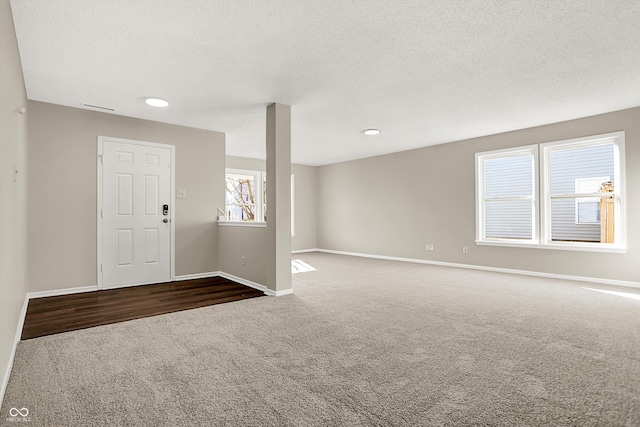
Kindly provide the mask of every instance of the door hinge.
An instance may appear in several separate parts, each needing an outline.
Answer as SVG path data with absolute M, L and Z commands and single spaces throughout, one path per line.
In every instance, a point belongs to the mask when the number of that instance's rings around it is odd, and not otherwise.
M 100 218 L 103 218 L 103 211 L 104 210 L 100 209 Z
M 99 154 L 98 157 L 101 164 L 103 164 L 103 155 L 101 154 Z
M 103 272 L 103 266 L 101 263 L 100 268 L 100 272 Z

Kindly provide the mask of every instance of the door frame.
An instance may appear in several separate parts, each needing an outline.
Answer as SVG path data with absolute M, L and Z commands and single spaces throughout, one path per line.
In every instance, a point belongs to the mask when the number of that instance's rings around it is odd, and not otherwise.
M 170 281 L 175 281 L 175 172 L 175 146 L 173 145 L 156 143 L 152 142 L 119 138 L 103 136 L 98 136 L 97 141 L 97 210 L 96 214 L 97 218 L 97 267 L 96 271 L 97 279 L 97 286 L 98 290 L 104 289 L 102 268 L 103 260 L 103 219 L 101 214 L 103 206 L 103 150 L 104 142 L 113 142 L 134 145 L 139 145 L 151 147 L 169 149 L 170 151 L 170 200 L 171 206 L 169 218 L 170 222 Z M 149 284 L 154 282 L 144 282 L 121 286 L 125 287 Z

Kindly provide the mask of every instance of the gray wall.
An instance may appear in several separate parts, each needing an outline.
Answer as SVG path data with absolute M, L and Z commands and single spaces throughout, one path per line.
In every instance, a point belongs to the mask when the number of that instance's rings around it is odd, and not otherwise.
M 640 281 L 640 223 L 636 219 L 640 204 L 640 107 L 582 119 L 376 157 L 319 167 L 318 172 L 318 247 L 325 249 L 542 272 L 629 281 Z M 627 235 L 628 249 L 626 254 L 584 252 L 560 250 L 475 246 L 475 175 L 474 153 L 479 152 L 605 133 L 626 130 Z M 425 242 L 434 245 L 434 252 L 424 252 Z M 469 254 L 462 254 L 462 246 L 469 246 Z
M 176 188 L 186 188 L 187 199 L 176 199 L 176 274 L 181 275 L 214 271 L 218 269 L 216 209 L 224 198 L 225 135 L 221 133 L 190 128 L 37 102 L 29 102 L 29 138 L 28 159 L 30 171 L 28 193 L 29 210 L 28 215 L 28 280 L 30 292 L 85 286 L 96 284 L 96 262 L 97 136 L 105 136 L 176 145 Z
M 0 394 L 0 403 L 5 391 L 4 387 L 10 373 L 8 368 L 20 315 L 26 295 L 25 269 L 26 261 L 26 180 L 27 112 L 24 116 L 14 112 L 14 108 L 26 106 L 26 94 L 9 1 L 0 0 L 0 167 L 0 375 L 2 379 Z M 14 163 L 19 171 L 14 182 Z
M 295 236 L 292 237 L 292 251 L 317 248 L 317 214 L 318 210 L 317 203 L 317 168 L 312 166 L 307 166 L 292 164 L 292 172 L 294 176 L 294 203 L 295 225 Z
M 270 250 L 269 238 L 266 227 L 252 227 L 242 226 L 220 225 L 218 235 L 219 270 L 232 275 L 266 286 L 268 281 L 267 273 L 269 260 L 264 251 Z M 241 260 L 242 256 L 246 256 L 246 262 L 243 267 Z
M 317 187 L 317 168 L 312 166 L 292 164 L 292 173 L 295 177 L 294 205 L 295 219 L 295 236 L 292 237 L 292 250 L 299 250 L 312 249 L 317 247 L 317 231 L 316 227 L 317 217 L 317 205 L 316 201 Z M 265 171 L 266 167 L 264 160 L 255 159 L 231 156 L 226 156 L 226 167 L 230 168 Z M 219 207 L 224 209 L 224 205 Z
M 218 250 L 219 254 L 219 270 L 266 286 L 267 280 L 268 259 L 264 255 L 265 248 L 268 248 L 269 242 L 266 228 L 220 225 L 219 230 Z M 292 238 L 292 250 L 312 249 L 317 247 L 316 234 L 316 224 L 317 206 L 316 202 L 317 184 L 316 167 L 293 164 L 291 169 L 295 177 L 295 234 Z M 226 156 L 226 167 L 230 168 L 265 171 L 266 162 L 262 160 L 240 157 Z M 246 256 L 246 265 L 242 266 L 241 257 Z M 219 207 L 224 210 L 224 197 Z

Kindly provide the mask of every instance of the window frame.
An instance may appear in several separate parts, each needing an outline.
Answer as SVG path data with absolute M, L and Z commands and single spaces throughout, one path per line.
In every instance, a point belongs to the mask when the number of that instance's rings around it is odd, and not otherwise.
M 291 187 L 290 191 L 291 197 L 291 203 L 290 201 L 291 209 L 291 237 L 295 237 L 296 233 L 295 232 L 295 176 L 292 172 L 291 177 L 291 184 L 290 182 Z
M 225 183 L 228 175 L 238 175 L 253 176 L 255 185 L 253 190 L 255 199 L 254 204 L 254 217 L 262 219 L 264 216 L 263 207 L 266 201 L 263 201 L 263 182 L 264 172 L 253 170 L 230 168 L 225 168 Z M 232 220 L 227 218 L 224 222 L 232 224 L 252 224 L 257 226 L 266 223 L 265 221 L 253 220 L 254 221 Z M 225 187 L 225 219 L 227 216 L 226 186 Z
M 476 245 L 523 247 L 547 249 L 626 253 L 626 226 L 627 216 L 626 207 L 625 134 L 624 130 L 604 134 L 490 151 L 475 153 L 476 181 Z M 564 149 L 603 145 L 613 143 L 614 151 L 614 169 L 613 180 L 615 184 L 613 195 L 615 200 L 614 215 L 614 243 L 551 241 L 551 197 L 566 197 L 579 198 L 577 194 L 567 195 L 551 195 L 550 190 L 550 176 L 549 157 L 551 152 Z M 533 189 L 534 196 L 533 235 L 531 240 L 502 238 L 487 238 L 485 232 L 484 201 L 484 161 L 487 159 L 520 155 L 530 151 L 533 155 L 534 182 Z M 605 193 L 588 193 L 592 197 L 599 197 Z M 580 197 L 587 197 L 586 193 Z
M 476 164 L 476 243 L 503 245 L 517 244 L 518 245 L 537 244 L 538 228 L 539 224 L 538 215 L 539 210 L 538 183 L 539 181 L 537 163 L 538 149 L 537 145 L 528 145 L 519 147 L 481 152 L 475 154 Z M 532 155 L 532 193 L 531 197 L 532 203 L 532 232 L 531 239 L 523 239 L 486 237 L 485 213 L 486 209 L 484 164 L 486 160 L 511 157 L 517 157 L 524 155 Z M 496 200 L 516 199 L 521 200 L 521 197 L 517 197 L 509 198 L 506 197 L 502 198 L 496 198 Z
M 255 218 L 259 218 L 264 219 L 266 207 L 265 189 L 266 183 L 266 172 L 259 170 L 240 169 L 234 168 L 225 168 L 225 182 L 229 174 L 252 176 L 254 177 L 254 182 L 259 183 L 254 190 L 255 198 L 255 202 L 254 214 Z M 290 193 L 291 201 L 291 236 L 295 238 L 295 174 L 291 173 Z M 266 221 L 260 221 L 256 220 L 252 221 L 233 220 L 225 219 L 225 221 L 218 220 L 218 224 L 227 225 L 257 227 L 266 227 Z M 227 213 L 226 192 L 226 185 L 225 188 L 225 218 Z
M 540 144 L 540 154 L 541 198 L 541 244 L 548 248 L 588 251 L 607 252 L 626 252 L 626 195 L 624 147 L 625 131 L 620 131 L 604 134 L 550 142 Z M 563 195 L 552 195 L 550 189 L 551 180 L 549 159 L 552 152 L 572 148 L 594 147 L 611 143 L 613 145 L 613 156 L 614 166 L 613 181 L 616 185 L 613 193 L 592 193 L 591 197 L 599 197 L 613 194 L 614 198 L 614 243 L 588 242 L 560 242 L 551 240 L 552 223 L 551 216 L 551 200 L 555 197 L 559 197 Z M 566 196 L 578 199 L 578 194 Z

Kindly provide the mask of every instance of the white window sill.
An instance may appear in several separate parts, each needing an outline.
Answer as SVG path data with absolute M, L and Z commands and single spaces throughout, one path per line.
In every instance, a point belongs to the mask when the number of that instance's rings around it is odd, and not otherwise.
M 587 243 L 579 244 L 557 243 L 539 244 L 539 243 L 504 241 L 486 241 L 475 241 L 476 245 L 489 246 L 516 247 L 543 249 L 566 250 L 611 253 L 626 253 L 626 248 L 621 246 L 597 244 L 598 243 L 591 244 Z
M 216 224 L 225 226 L 248 227 L 253 227 L 264 228 L 267 226 L 266 222 L 243 221 L 222 221 L 218 220 Z

